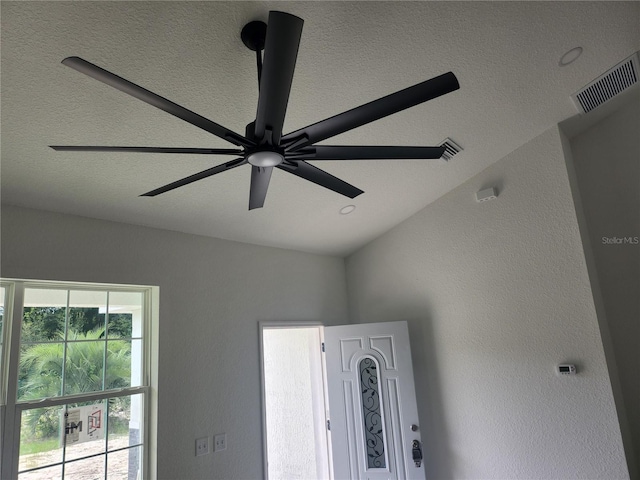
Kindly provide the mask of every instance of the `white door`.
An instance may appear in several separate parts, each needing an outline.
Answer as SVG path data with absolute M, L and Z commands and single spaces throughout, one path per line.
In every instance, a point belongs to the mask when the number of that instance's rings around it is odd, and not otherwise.
M 324 328 L 325 355 L 328 391 L 331 447 L 334 478 L 338 480 L 380 479 L 399 480 L 408 479 L 425 480 L 425 474 L 422 462 L 417 466 L 413 459 L 413 451 L 416 446 L 422 448 L 418 418 L 407 322 L 390 322 L 329 327 Z

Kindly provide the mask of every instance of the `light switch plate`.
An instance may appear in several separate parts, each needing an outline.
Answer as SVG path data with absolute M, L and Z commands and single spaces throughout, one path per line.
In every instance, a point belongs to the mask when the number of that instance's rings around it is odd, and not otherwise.
M 196 456 L 200 456 L 209 454 L 210 453 L 209 446 L 209 437 L 201 437 L 203 438 L 196 439 Z
M 226 450 L 227 446 L 226 434 L 224 432 L 223 434 L 219 434 L 214 436 L 214 450 L 215 452 L 219 451 Z

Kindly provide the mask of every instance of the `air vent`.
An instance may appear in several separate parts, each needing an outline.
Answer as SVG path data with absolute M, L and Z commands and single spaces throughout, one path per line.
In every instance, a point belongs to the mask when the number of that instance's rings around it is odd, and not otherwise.
M 580 112 L 586 113 L 596 108 L 614 97 L 638 82 L 639 70 L 638 51 L 630 57 L 626 59 L 611 69 L 576 93 L 572 95 L 572 99 Z
M 445 151 L 440 160 L 449 161 L 454 156 L 464 149 L 449 138 L 447 138 L 439 145 L 445 147 Z

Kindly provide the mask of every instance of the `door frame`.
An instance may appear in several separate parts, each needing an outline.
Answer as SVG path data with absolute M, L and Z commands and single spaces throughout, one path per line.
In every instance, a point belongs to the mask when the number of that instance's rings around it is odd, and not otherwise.
M 263 479 L 268 480 L 268 458 L 266 404 L 265 385 L 263 334 L 264 329 L 284 329 L 307 328 L 319 328 L 320 342 L 324 343 L 324 328 L 326 325 L 321 321 L 312 321 L 258 321 L 258 339 L 260 370 L 261 416 L 262 457 L 263 463 Z M 328 401 L 326 366 L 324 356 L 321 356 L 322 387 L 323 391 L 324 415 L 324 425 L 327 421 Z M 326 429 L 325 434 L 327 454 L 329 478 L 333 480 L 333 468 L 331 444 L 331 438 Z

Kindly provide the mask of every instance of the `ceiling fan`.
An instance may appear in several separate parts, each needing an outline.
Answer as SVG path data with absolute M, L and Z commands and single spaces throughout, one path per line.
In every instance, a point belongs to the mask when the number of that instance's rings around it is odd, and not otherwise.
M 63 64 L 175 116 L 241 148 L 229 149 L 156 147 L 52 146 L 53 150 L 95 152 L 131 152 L 191 154 L 230 155 L 237 158 L 145 193 L 141 196 L 155 196 L 245 164 L 251 164 L 251 178 L 249 210 L 263 207 L 271 175 L 274 167 L 307 180 L 351 198 L 360 195 L 364 191 L 308 163 L 309 160 L 436 159 L 443 155 L 445 147 L 405 146 L 342 146 L 314 145 L 321 141 L 459 89 L 459 84 L 454 74 L 449 72 L 287 134 L 283 136 L 282 131 L 302 30 L 303 20 L 289 13 L 270 11 L 267 24 L 259 21 L 249 22 L 241 31 L 242 42 L 256 53 L 259 91 L 256 119 L 247 125 L 243 136 L 79 57 L 64 58 Z

